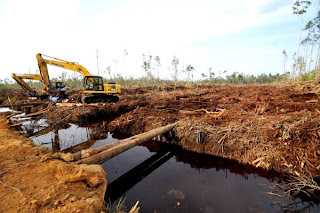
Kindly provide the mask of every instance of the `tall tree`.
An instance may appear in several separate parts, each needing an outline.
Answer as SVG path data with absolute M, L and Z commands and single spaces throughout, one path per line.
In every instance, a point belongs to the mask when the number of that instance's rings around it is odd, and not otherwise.
M 210 81 L 212 81 L 214 78 L 215 74 L 212 70 L 212 68 L 208 68 L 208 71 L 209 75 L 208 76 Z
M 107 72 L 110 78 L 111 79 L 112 79 L 111 72 L 111 66 L 109 66 L 107 67 L 105 72 Z
M 288 61 L 288 56 L 285 50 L 283 50 L 282 55 L 283 53 L 284 62 L 283 73 L 285 73 L 286 63 L 287 59 Z
M 193 73 L 195 69 L 190 63 L 186 68 L 186 71 L 188 75 L 188 79 L 190 79 L 190 75 L 193 82 L 194 73 Z
M 160 61 L 160 57 L 159 56 L 155 56 L 155 60 L 154 58 L 155 62 L 155 67 L 154 65 L 155 68 L 156 76 L 159 80 L 159 72 L 161 65 Z
M 126 78 L 127 66 L 127 60 L 126 60 L 128 56 L 128 52 L 127 49 L 125 49 L 123 50 L 124 58 L 124 78 Z
M 172 60 L 171 65 L 173 67 L 174 75 L 173 77 L 176 82 L 178 79 L 178 69 L 179 61 L 174 54 L 174 59 Z
M 144 54 L 142 54 L 142 67 L 148 78 L 153 78 L 153 76 L 151 72 L 151 65 L 152 57 L 151 53 L 148 57 Z
M 296 75 L 298 60 L 300 56 L 299 54 L 300 54 L 301 39 L 303 30 L 303 16 L 307 11 L 308 7 L 311 5 L 311 1 L 305 0 L 296 0 L 292 8 L 293 10 L 293 14 L 299 15 L 301 20 L 300 34 L 299 39 L 297 53 L 297 55 L 295 59 L 295 65 L 293 69 L 293 76 L 294 80 L 296 79 Z M 299 76 L 301 75 L 301 72 L 300 71 Z M 299 70 L 301 71 L 301 69 Z

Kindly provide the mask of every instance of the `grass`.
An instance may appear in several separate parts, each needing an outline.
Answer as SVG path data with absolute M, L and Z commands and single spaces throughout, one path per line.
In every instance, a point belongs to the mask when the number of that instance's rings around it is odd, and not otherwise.
M 112 205 L 110 201 L 109 202 L 105 204 L 103 211 L 106 213 L 125 213 L 126 211 L 126 206 L 124 204 L 126 199 L 120 198 L 118 202 L 119 203 L 117 203 L 113 205 Z

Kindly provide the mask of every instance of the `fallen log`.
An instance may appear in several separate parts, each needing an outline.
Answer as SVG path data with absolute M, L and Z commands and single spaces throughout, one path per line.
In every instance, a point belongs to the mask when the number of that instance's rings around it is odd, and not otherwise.
M 27 114 L 19 116 L 15 116 L 18 118 L 22 118 L 36 116 L 43 114 L 46 112 L 47 112 L 47 111 L 53 104 L 54 103 L 49 103 L 47 107 L 46 108 L 34 113 Z
M 90 150 L 90 152 L 97 153 L 93 155 L 82 159 L 77 161 L 76 163 L 81 164 L 96 164 L 104 162 L 121 153 L 137 145 L 139 145 L 157 136 L 167 132 L 174 128 L 177 124 L 178 123 L 174 123 L 166 126 L 160 127 L 144 133 L 137 135 L 131 137 L 126 139 L 115 142 L 114 143 L 105 145 L 95 149 Z M 79 156 L 76 157 L 79 158 Z
M 54 105 L 61 107 L 78 107 L 83 106 L 83 104 L 81 103 L 74 103 L 64 102 L 60 102 L 62 103 L 57 103 Z M 89 103 L 91 104 L 86 103 L 85 105 L 88 106 L 100 106 L 104 105 L 103 106 L 107 104 L 110 104 L 108 103 Z
M 71 103 L 66 102 L 62 103 L 56 103 L 56 106 L 63 107 L 71 107 L 78 106 L 76 107 L 81 106 L 84 104 L 80 103 Z

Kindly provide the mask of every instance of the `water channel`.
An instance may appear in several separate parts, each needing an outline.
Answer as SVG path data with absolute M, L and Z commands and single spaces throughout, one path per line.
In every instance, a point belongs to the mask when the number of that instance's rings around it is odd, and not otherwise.
M 107 173 L 108 186 L 105 201 L 110 201 L 114 204 L 118 202 L 120 198 L 126 198 L 125 205 L 129 207 L 134 205 L 136 201 L 140 201 L 141 212 L 239 212 L 320 212 L 320 206 L 312 201 L 302 201 L 300 197 L 293 199 L 284 198 L 284 190 L 276 186 L 285 184 L 283 180 L 274 174 L 258 171 L 250 167 L 241 165 L 233 161 L 186 151 L 176 146 L 153 141 L 149 141 L 140 146 L 137 146 L 101 164 Z M 25 119 L 22 126 L 24 131 L 36 144 L 45 146 L 55 151 L 63 151 L 76 152 L 82 149 L 91 149 L 129 136 L 118 134 L 111 134 L 107 132 L 96 132 L 89 128 L 85 128 L 72 124 L 56 130 L 50 128 L 45 120 L 35 120 Z

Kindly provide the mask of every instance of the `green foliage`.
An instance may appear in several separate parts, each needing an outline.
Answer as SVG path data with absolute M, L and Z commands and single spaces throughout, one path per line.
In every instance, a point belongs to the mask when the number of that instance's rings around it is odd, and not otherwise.
M 274 74 L 261 74 L 257 76 L 251 75 L 242 74 L 237 72 L 235 72 L 230 75 L 226 76 L 225 78 L 219 77 L 213 77 L 209 80 L 207 79 L 202 81 L 202 82 L 209 83 L 219 83 L 238 84 L 261 84 L 279 82 L 285 82 L 290 80 L 290 74 L 291 73 L 287 72 L 281 75 L 277 73 L 278 74 L 272 75 Z
M 320 71 L 318 70 L 313 70 L 302 74 L 301 77 L 301 81 L 315 81 L 318 73 Z
M 8 78 L 3 79 L 5 80 L 0 79 L 0 92 L 5 92 L 3 91 L 12 90 L 21 89 L 20 85 L 18 85 L 15 81 Z M 36 81 L 28 81 L 27 79 L 27 84 L 32 88 L 36 90 L 39 90 L 43 88 L 43 86 L 40 82 Z
M 293 5 L 292 10 L 293 8 L 293 14 L 296 14 L 301 15 L 307 12 L 308 7 L 312 4 L 312 2 L 307 0 L 296 0 L 294 4 Z

